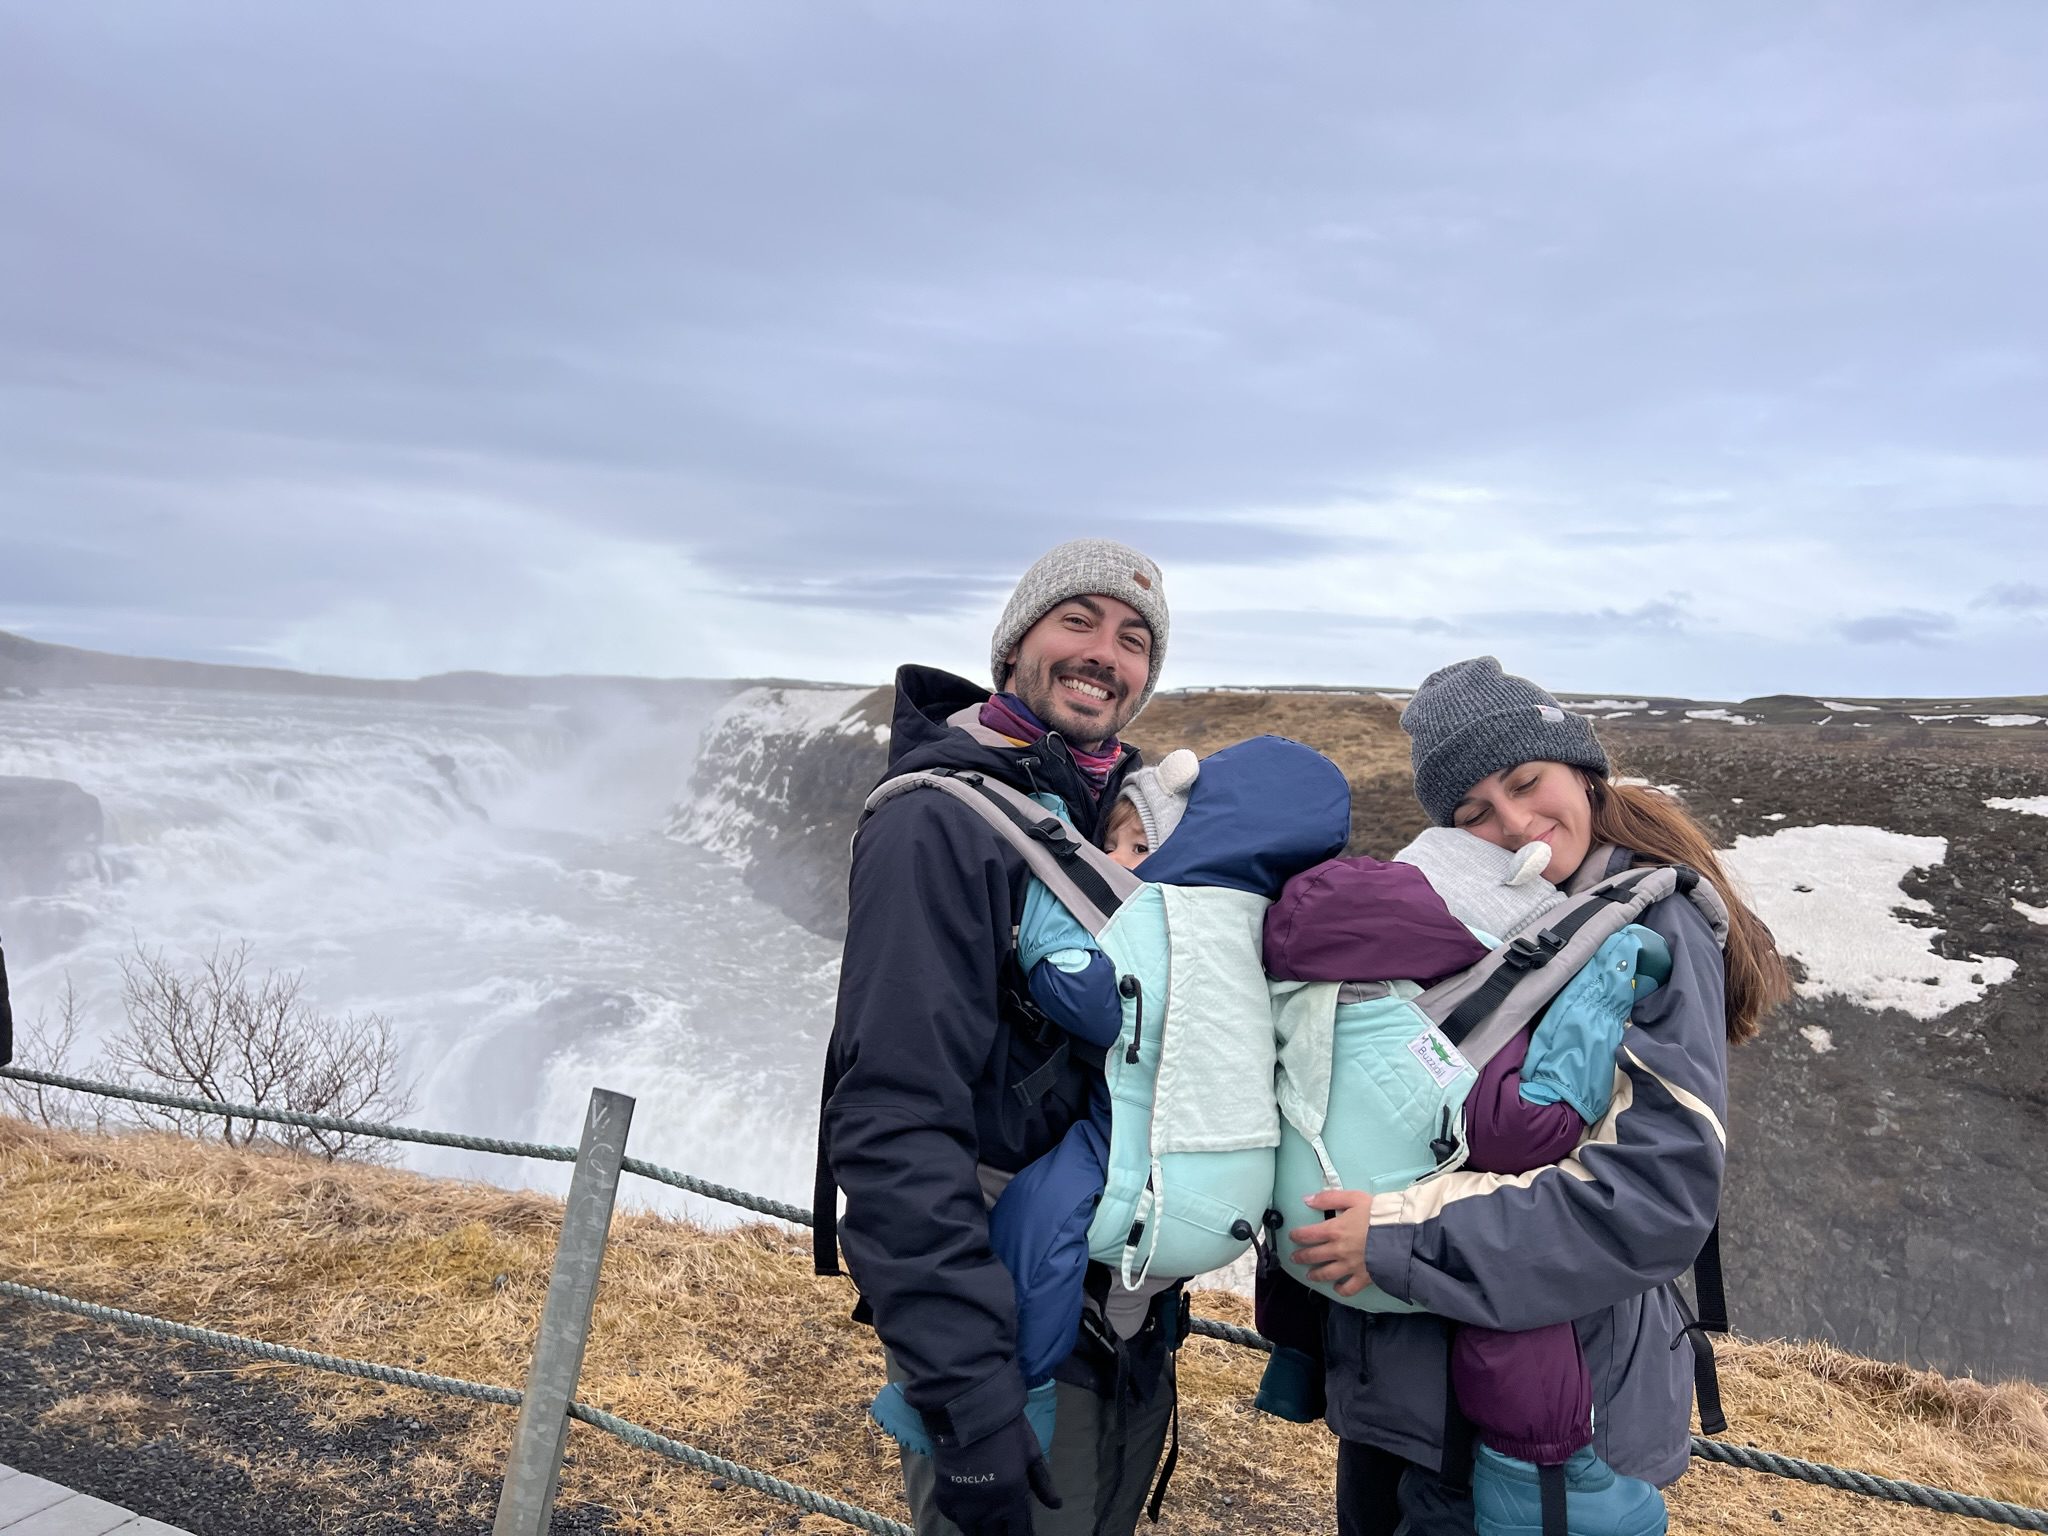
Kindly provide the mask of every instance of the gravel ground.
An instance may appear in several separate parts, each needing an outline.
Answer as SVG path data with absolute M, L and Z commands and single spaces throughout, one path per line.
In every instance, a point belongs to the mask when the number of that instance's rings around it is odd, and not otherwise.
M 0 1301 L 0 1441 L 7 1464 L 204 1536 L 305 1536 L 309 1531 L 349 1536 L 481 1536 L 489 1531 L 497 1489 L 477 1478 L 457 1478 L 430 1501 L 390 1475 L 408 1456 L 431 1447 L 443 1432 L 434 1415 L 463 1413 L 463 1408 L 421 1408 L 417 1393 L 396 1393 L 391 1413 L 334 1429 L 315 1425 L 273 1375 L 242 1370 L 213 1350 L 141 1339 L 95 1325 L 70 1326 L 15 1301 Z M 563 1536 L 592 1536 L 617 1529 L 607 1510 L 587 1505 L 558 1507 L 552 1529 Z

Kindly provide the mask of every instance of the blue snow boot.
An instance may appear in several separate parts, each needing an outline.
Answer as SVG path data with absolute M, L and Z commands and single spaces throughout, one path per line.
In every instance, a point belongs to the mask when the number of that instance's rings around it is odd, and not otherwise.
M 1661 1492 L 1643 1480 L 1619 1476 L 1587 1446 L 1575 1453 L 1562 1467 L 1545 1467 L 1503 1455 L 1482 1444 L 1476 1448 L 1471 1480 L 1478 1536 L 1665 1536 L 1668 1516 Z

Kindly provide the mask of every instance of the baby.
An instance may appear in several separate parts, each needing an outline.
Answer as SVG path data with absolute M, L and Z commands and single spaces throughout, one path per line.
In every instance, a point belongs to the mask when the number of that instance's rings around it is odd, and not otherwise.
M 1186 811 L 1187 797 L 1199 775 L 1201 765 L 1193 752 L 1184 748 L 1168 753 L 1156 767 L 1141 769 L 1126 776 L 1103 833 L 1103 850 L 1110 858 L 1127 869 L 1134 869 L 1170 835 Z

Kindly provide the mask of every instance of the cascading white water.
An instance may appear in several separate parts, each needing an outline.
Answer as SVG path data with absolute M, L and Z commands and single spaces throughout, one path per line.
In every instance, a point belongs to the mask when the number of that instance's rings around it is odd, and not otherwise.
M 50 1013 L 68 975 L 95 1037 L 119 1023 L 119 959 L 138 942 L 184 959 L 245 939 L 259 969 L 304 970 L 309 994 L 324 1012 L 375 1011 L 392 1020 L 420 1086 L 414 1123 L 514 1138 L 574 1142 L 589 1087 L 601 1083 L 639 1098 L 630 1147 L 639 1155 L 798 1203 L 809 1203 L 818 1064 L 829 1025 L 838 951 L 748 895 L 738 876 L 715 858 L 661 832 L 688 778 L 701 720 L 656 721 L 634 703 L 595 698 L 573 711 L 135 688 L 0 699 L 0 774 L 67 779 L 99 798 L 106 821 L 99 878 L 0 907 L 19 1014 Z M 557 1166 L 408 1148 L 404 1161 L 427 1170 L 558 1189 L 567 1175 Z M 629 1181 L 627 1197 L 724 1221 L 734 1214 Z

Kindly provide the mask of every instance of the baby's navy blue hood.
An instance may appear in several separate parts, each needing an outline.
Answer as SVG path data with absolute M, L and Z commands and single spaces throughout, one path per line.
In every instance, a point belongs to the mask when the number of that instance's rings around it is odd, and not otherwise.
M 1276 900 L 1286 882 L 1296 874 L 1342 852 L 1349 838 L 1350 795 L 1347 781 L 1334 763 L 1309 747 L 1279 736 L 1264 735 L 1227 747 L 1203 759 L 1183 817 L 1162 846 L 1135 869 L 1139 877 L 1153 883 L 1226 887 Z

